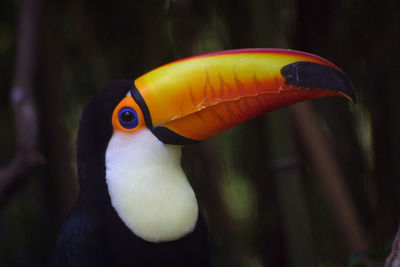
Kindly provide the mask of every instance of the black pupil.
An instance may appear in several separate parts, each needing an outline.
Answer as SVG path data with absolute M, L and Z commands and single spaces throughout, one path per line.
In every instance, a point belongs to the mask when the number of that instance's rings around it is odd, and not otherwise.
M 121 119 L 125 122 L 132 122 L 134 119 L 134 115 L 133 113 L 129 111 L 126 111 L 121 115 Z

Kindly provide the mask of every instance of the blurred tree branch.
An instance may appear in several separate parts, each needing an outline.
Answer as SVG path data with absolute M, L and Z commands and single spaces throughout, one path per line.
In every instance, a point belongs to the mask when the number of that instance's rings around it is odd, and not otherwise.
M 319 127 L 317 122 L 318 118 L 312 110 L 310 103 L 300 103 L 291 107 L 291 112 L 295 126 L 305 146 L 313 164 L 316 168 L 317 176 L 320 180 L 321 187 L 324 189 L 327 200 L 335 216 L 336 222 L 349 250 L 354 251 L 362 251 L 368 249 L 370 244 L 369 239 L 360 221 L 349 192 L 344 182 L 344 177 L 336 161 L 329 148 L 327 141 Z
M 3 207 L 9 195 L 17 189 L 23 184 L 30 173 L 36 168 L 44 164 L 44 158 L 38 148 L 38 137 L 39 131 L 38 126 L 37 109 L 33 92 L 33 85 L 36 59 L 37 35 L 38 28 L 37 21 L 41 5 L 41 0 L 26 0 L 21 3 L 16 57 L 16 64 L 10 99 L 12 104 L 15 117 L 15 153 L 14 157 L 9 164 L 0 170 L 0 207 Z
M 386 259 L 386 261 L 384 266 L 387 267 L 400 267 L 400 224 L 395 237 L 395 238 L 392 245 L 392 249 L 390 253 Z

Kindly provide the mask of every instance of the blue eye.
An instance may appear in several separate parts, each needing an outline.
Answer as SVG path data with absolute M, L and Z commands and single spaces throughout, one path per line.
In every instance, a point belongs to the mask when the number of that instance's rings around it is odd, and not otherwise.
M 123 108 L 119 113 L 118 117 L 119 117 L 120 124 L 125 128 L 127 129 L 131 129 L 135 128 L 138 124 L 139 122 L 137 113 L 131 108 Z

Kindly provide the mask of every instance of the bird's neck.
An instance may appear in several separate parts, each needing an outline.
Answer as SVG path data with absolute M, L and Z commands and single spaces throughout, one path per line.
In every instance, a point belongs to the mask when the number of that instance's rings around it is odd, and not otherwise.
M 161 142 L 148 130 L 142 130 L 137 133 L 114 132 L 106 151 L 106 180 L 112 205 L 123 222 L 138 236 L 150 242 L 159 242 L 175 240 L 180 238 L 191 232 L 195 226 L 198 214 L 198 207 L 195 195 L 180 165 L 181 150 L 179 146 L 166 145 Z

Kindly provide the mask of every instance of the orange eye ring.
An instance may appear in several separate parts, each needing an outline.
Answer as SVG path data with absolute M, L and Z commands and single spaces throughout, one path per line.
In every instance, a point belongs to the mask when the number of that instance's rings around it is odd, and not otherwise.
M 126 96 L 116 107 L 113 112 L 112 117 L 112 123 L 114 130 L 122 131 L 127 132 L 132 132 L 137 130 L 138 128 L 145 127 L 144 117 L 142 112 L 140 108 L 131 96 Z

